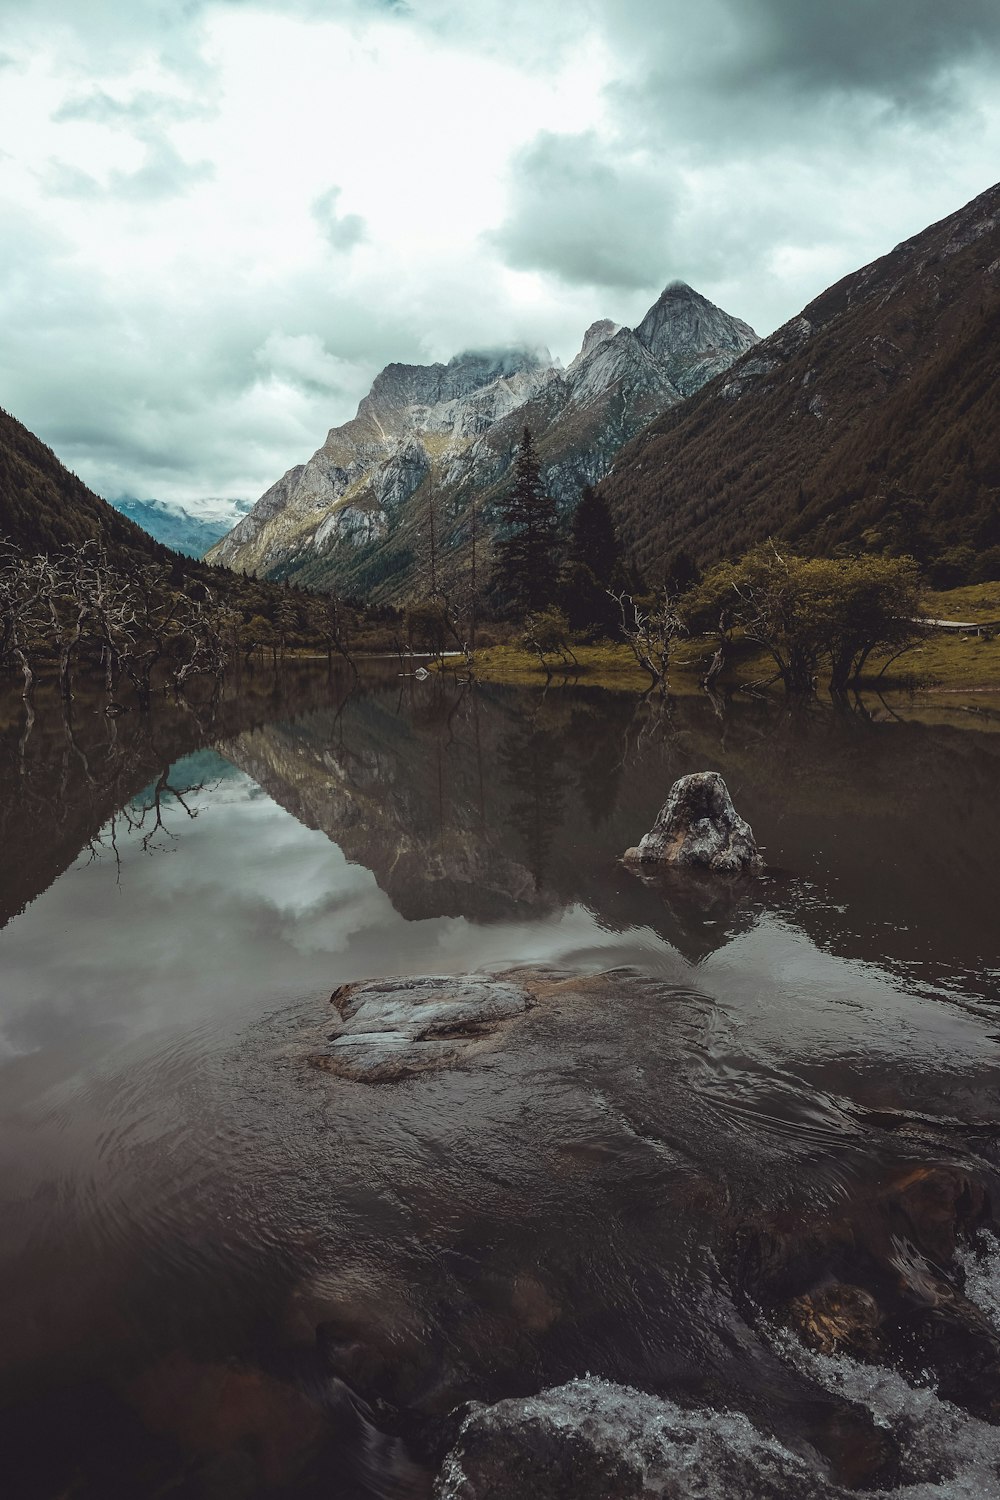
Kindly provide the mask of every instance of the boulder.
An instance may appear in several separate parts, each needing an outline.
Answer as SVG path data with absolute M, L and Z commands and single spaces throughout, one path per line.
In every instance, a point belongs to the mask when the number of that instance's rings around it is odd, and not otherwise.
M 652 828 L 636 846 L 626 851 L 625 858 L 628 862 L 665 865 L 731 874 L 760 873 L 765 866 L 750 826 L 737 814 L 722 776 L 713 772 L 698 772 L 679 778 L 675 783 Z
M 314 1066 L 343 1077 L 367 1083 L 393 1082 L 426 1071 L 456 1066 L 488 1044 L 504 1024 L 525 1013 L 535 1003 L 532 993 L 520 983 L 487 977 L 422 976 L 409 978 L 385 979 L 342 986 L 330 996 L 343 1025 L 329 1037 L 329 1047 L 309 1057 Z
M 684 1410 L 673 1403 L 636 1390 L 588 1377 L 528 1398 L 513 1398 L 489 1407 L 474 1406 L 442 1468 L 435 1491 L 435 1500 L 613 1500 L 652 1500 L 653 1496 L 679 1500 L 832 1500 L 847 1496 L 817 1469 L 761 1433 L 742 1414 Z

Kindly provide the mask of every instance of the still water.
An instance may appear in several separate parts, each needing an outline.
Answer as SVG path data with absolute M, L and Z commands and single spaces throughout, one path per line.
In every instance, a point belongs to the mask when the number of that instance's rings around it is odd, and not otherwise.
M 247 681 L 217 702 L 112 718 L 79 704 L 69 725 L 49 702 L 26 737 L 17 702 L 3 717 L 0 902 L 0 1432 L 6 1495 L 32 1497 L 427 1495 L 463 1402 L 534 1392 L 588 1372 L 702 1408 L 738 1410 L 841 1483 L 912 1497 L 1000 1495 L 1000 1277 L 992 1229 L 1000 1139 L 1000 1002 L 996 862 L 1000 839 L 1000 719 L 942 709 L 924 723 L 905 707 L 654 702 L 569 686 L 540 691 L 401 680 L 388 671 L 359 685 L 308 673 Z M 323 1075 L 306 1059 L 331 1022 L 330 991 L 358 978 L 520 969 L 540 1003 L 496 1048 L 467 1066 L 376 1087 Z M 704 892 L 630 873 L 618 858 L 648 827 L 677 775 L 719 769 L 769 861 L 765 880 Z M 857 1287 L 853 1331 L 829 1343 L 823 1296 Z

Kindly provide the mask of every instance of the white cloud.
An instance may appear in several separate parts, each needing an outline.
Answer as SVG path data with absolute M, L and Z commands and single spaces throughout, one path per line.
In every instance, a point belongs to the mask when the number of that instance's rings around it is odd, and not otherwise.
M 1000 151 L 995 10 L 987 0 L 958 0 L 945 12 L 921 0 L 855 0 L 807 17 L 797 1 L 585 0 L 575 8 L 524 0 L 411 0 L 404 6 L 376 0 L 195 0 L 182 7 L 159 0 L 40 0 L 31 7 L 1 3 L 0 206 L 7 232 L 0 247 L 0 399 L 100 491 L 188 499 L 200 493 L 256 495 L 349 415 L 384 362 L 448 357 L 459 348 L 524 340 L 570 358 L 594 317 L 635 322 L 667 281 L 679 275 L 766 332 L 835 279 L 990 185 Z

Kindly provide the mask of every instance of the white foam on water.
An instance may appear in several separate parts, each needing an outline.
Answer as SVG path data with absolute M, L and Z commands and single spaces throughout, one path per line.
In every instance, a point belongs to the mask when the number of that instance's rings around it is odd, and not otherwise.
M 984 1231 L 979 1237 L 974 1247 L 961 1247 L 954 1256 L 965 1276 L 965 1295 L 980 1308 L 996 1333 L 1000 1336 L 1000 1240 Z
M 825 1355 L 808 1349 L 786 1330 L 772 1329 L 769 1335 L 780 1355 L 831 1393 L 868 1409 L 877 1425 L 893 1432 L 910 1469 L 941 1472 L 946 1476 L 873 1493 L 896 1500 L 1000 1500 L 1000 1431 L 938 1396 L 929 1371 L 926 1385 L 912 1384 L 891 1368 L 862 1364 L 845 1354 Z M 996 1282 L 996 1306 L 1000 1311 L 1000 1281 Z M 1000 1269 L 1000 1247 L 995 1262 Z

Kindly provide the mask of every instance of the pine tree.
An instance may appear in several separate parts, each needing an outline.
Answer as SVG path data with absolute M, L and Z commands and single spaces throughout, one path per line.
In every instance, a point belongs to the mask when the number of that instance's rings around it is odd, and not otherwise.
M 588 567 L 601 587 L 609 587 L 620 556 L 620 545 L 608 505 L 603 496 L 590 485 L 585 485 L 573 516 L 571 551 L 572 560 Z
M 543 609 L 552 603 L 556 594 L 558 566 L 558 539 L 554 502 L 544 491 L 538 459 L 530 431 L 526 426 L 516 455 L 512 480 L 506 495 L 497 508 L 501 532 L 495 551 L 494 587 L 499 595 L 509 601 L 513 610 L 522 615 Z

